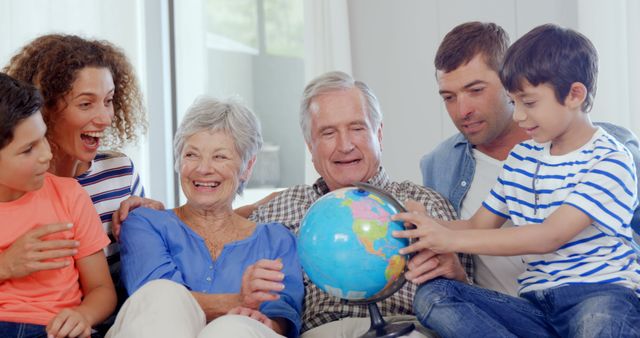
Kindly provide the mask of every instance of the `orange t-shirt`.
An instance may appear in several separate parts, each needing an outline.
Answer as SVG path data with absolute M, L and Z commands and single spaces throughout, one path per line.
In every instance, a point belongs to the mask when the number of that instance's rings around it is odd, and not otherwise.
M 78 253 L 71 259 L 71 264 L 61 269 L 40 271 L 21 278 L 11 279 L 0 282 L 0 321 L 18 322 L 45 325 L 62 309 L 80 305 L 82 297 L 78 271 L 74 261 L 95 253 L 109 244 L 109 239 L 104 232 L 98 215 L 88 195 L 75 179 L 57 177 L 46 173 L 43 187 L 39 190 L 27 193 L 17 200 L 0 204 L 0 252 L 5 251 L 15 240 L 28 231 L 40 225 L 55 223 L 73 223 L 72 229 L 49 235 L 44 238 L 73 239 L 79 241 Z

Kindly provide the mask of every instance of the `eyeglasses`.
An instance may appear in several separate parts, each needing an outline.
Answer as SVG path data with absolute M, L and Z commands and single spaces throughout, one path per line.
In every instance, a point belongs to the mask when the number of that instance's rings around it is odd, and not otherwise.
M 536 163 L 536 168 L 533 177 L 532 184 L 532 188 L 534 195 L 534 215 L 537 215 L 538 205 L 539 199 L 539 195 L 536 189 L 536 182 L 538 178 L 538 175 L 540 167 L 541 162 L 537 160 Z

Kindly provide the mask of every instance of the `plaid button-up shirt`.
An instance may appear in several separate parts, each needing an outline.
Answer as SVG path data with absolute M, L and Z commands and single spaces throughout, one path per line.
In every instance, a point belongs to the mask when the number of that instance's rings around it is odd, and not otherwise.
M 330 191 L 324 180 L 320 177 L 313 186 L 303 185 L 294 186 L 281 192 L 278 196 L 268 203 L 260 207 L 251 215 L 250 219 L 258 223 L 273 222 L 280 222 L 297 234 L 302 220 L 308 208 L 318 199 Z M 345 317 L 369 317 L 368 308 L 364 305 L 356 305 L 348 304 L 338 298 L 331 296 L 324 292 L 309 279 L 305 273 L 304 278 L 305 290 L 302 332 Z M 367 182 L 390 193 L 400 201 L 412 199 L 424 204 L 428 213 L 434 218 L 446 220 L 451 220 L 455 218 L 455 212 L 450 203 L 439 194 L 432 190 L 408 181 L 400 182 L 392 182 L 382 167 L 376 175 Z M 407 315 L 413 315 L 412 302 L 417 286 L 407 281 L 403 287 L 391 296 L 378 303 L 382 316 Z M 471 257 L 461 254 L 461 262 L 466 271 L 468 276 L 473 276 L 473 267 Z

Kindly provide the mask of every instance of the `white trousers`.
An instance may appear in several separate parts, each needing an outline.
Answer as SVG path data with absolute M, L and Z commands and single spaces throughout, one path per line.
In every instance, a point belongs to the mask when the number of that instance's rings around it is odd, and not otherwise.
M 124 304 L 117 316 L 114 324 L 108 332 L 105 338 L 177 338 L 209 338 L 220 337 L 249 338 L 269 338 L 282 337 L 262 323 L 249 317 L 237 315 L 228 315 L 222 316 L 207 324 L 205 315 L 197 301 L 185 287 L 177 283 L 166 280 L 155 280 L 146 284 L 133 294 Z

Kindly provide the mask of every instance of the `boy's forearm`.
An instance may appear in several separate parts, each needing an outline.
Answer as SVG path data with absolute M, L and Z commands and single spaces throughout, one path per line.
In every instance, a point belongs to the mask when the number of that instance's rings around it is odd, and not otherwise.
M 84 296 L 81 305 L 74 309 L 84 315 L 92 326 L 103 321 L 114 311 L 117 301 L 117 296 L 109 272 L 107 263 L 102 249 L 90 255 L 76 260 L 76 265 L 78 269 L 80 277 L 80 282 Z
M 530 254 L 542 254 L 551 252 L 555 250 L 555 244 L 540 231 L 542 229 L 534 229 L 537 225 L 519 227 L 495 229 L 480 229 L 462 230 L 454 232 L 453 248 L 455 252 L 460 252 L 474 254 L 502 256 L 510 256 Z
M 117 301 L 117 297 L 113 288 L 108 286 L 99 286 L 92 289 L 89 293 L 85 295 L 81 304 L 75 309 L 86 317 L 92 327 L 102 322 L 112 314 L 115 309 Z
M 6 265 L 4 261 L 4 254 L 0 252 L 0 283 L 2 283 L 11 278 L 11 274 L 8 267 Z
M 562 205 L 540 224 L 534 224 L 522 225 L 514 227 L 493 229 L 465 230 L 455 235 L 454 241 L 457 252 L 490 255 L 500 255 L 505 256 L 531 254 L 545 254 L 555 251 L 573 238 L 592 223 L 591 218 L 580 210 L 569 205 Z
M 455 230 L 461 230 L 472 229 L 474 228 L 472 224 L 469 220 L 460 220 L 446 221 L 438 220 L 438 222 L 450 229 Z

